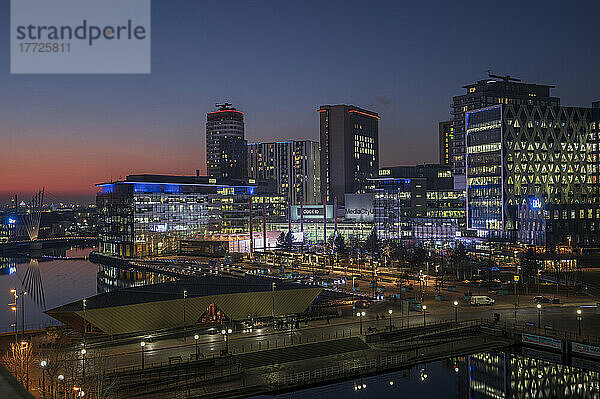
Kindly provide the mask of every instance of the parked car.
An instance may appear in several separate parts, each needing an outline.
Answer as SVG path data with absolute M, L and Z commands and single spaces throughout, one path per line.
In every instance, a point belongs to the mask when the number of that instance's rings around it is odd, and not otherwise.
M 533 302 L 543 304 L 552 303 L 552 300 L 549 298 L 542 296 L 537 296 L 533 298 Z
M 552 304 L 560 304 L 560 298 L 556 298 L 556 297 L 552 299 Z
M 490 306 L 494 304 L 495 300 L 492 298 L 488 296 L 481 296 L 477 295 L 479 296 L 472 296 L 470 300 L 470 304 L 475 306 L 486 305 Z

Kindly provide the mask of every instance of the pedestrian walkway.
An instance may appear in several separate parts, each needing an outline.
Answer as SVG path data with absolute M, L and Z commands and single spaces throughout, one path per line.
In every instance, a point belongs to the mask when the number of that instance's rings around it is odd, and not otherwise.
M 318 342 L 287 347 L 247 353 L 233 356 L 245 369 L 255 368 L 275 364 L 281 364 L 294 361 L 298 361 L 362 350 L 369 349 L 369 347 L 364 341 L 357 337 Z

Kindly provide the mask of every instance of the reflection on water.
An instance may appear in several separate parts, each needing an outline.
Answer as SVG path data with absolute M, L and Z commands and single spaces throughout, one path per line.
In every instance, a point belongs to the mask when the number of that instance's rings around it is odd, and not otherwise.
M 13 331 L 14 313 L 7 304 L 15 301 L 9 290 L 15 288 L 28 294 L 24 296 L 25 308 L 25 325 L 27 329 L 59 324 L 56 320 L 44 314 L 44 310 L 49 309 L 101 293 L 128 287 L 162 282 L 174 279 L 155 272 L 117 269 L 112 267 L 99 266 L 85 259 L 94 248 L 70 247 L 45 249 L 36 258 L 20 257 L 0 257 L 0 332 Z M 22 318 L 19 314 L 19 330 Z M 19 301 L 19 312 L 22 305 Z
M 460 358 L 458 362 L 459 374 L 459 381 L 464 383 L 459 385 L 458 398 L 521 398 L 525 397 L 538 398 L 598 398 L 600 394 L 599 388 L 600 368 L 600 363 L 574 357 L 569 365 L 562 364 L 562 355 L 527 349 L 524 349 L 522 354 L 496 352 L 477 354 Z
M 143 271 L 131 269 L 123 269 L 100 265 L 98 268 L 97 281 L 97 285 L 98 293 L 108 292 L 113 290 L 158 283 L 175 280 L 176 279 L 159 273 L 147 271 Z
M 279 398 L 331 398 L 335 399 L 362 398 L 390 398 L 394 397 L 415 398 L 493 399 L 508 398 L 600 398 L 599 384 L 600 372 L 600 363 L 593 361 L 574 358 L 567 366 L 560 361 L 556 362 L 548 359 L 556 359 L 556 355 L 547 353 L 525 349 L 523 353 L 491 352 L 453 358 L 416 366 L 410 369 L 369 377 L 278 395 Z

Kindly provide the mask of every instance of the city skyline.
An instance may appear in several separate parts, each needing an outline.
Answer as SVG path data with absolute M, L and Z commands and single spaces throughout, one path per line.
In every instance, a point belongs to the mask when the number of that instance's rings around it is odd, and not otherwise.
M 410 165 L 438 161 L 438 122 L 450 119 L 451 97 L 462 93 L 464 85 L 486 77 L 486 71 L 517 76 L 527 82 L 557 85 L 553 92 L 565 105 L 588 106 L 600 97 L 600 84 L 592 80 L 594 66 L 600 57 L 589 48 L 585 39 L 593 35 L 593 17 L 597 4 L 534 3 L 521 5 L 518 13 L 509 7 L 497 10 L 491 5 L 472 3 L 469 14 L 444 3 L 435 8 L 382 3 L 372 7 L 340 7 L 341 3 L 293 5 L 276 3 L 199 5 L 187 1 L 171 7 L 155 2 L 152 16 L 153 56 L 152 75 L 10 75 L 8 56 L 0 65 L 4 93 L 0 98 L 0 110 L 4 173 L 0 179 L 0 203 L 7 203 L 15 193 L 26 197 L 44 186 L 59 199 L 93 202 L 94 184 L 136 173 L 194 174 L 196 169 L 206 172 L 204 149 L 204 116 L 218 101 L 230 101 L 245 113 L 248 141 L 318 140 L 319 128 L 318 106 L 325 104 L 350 104 L 372 110 L 380 114 L 380 166 Z M 3 17 L 0 26 L 0 48 L 8 55 L 8 1 L 0 5 Z M 230 43 L 235 43 L 239 51 L 230 53 Z M 210 15 L 228 15 L 227 20 Z M 505 47 L 500 52 L 494 42 Z

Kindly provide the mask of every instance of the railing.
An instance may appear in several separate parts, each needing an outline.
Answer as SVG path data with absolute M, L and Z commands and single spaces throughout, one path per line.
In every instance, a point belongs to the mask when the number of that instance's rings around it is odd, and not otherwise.
M 546 326 L 542 328 L 536 325 L 509 323 L 511 322 L 492 322 L 488 321 L 485 325 L 486 327 L 495 328 L 499 328 L 510 333 L 516 334 L 520 334 L 524 333 L 528 334 L 532 334 L 563 340 L 580 342 L 588 344 L 594 344 L 600 346 L 600 336 L 593 336 L 580 334 L 569 331 L 555 329 L 554 327 Z
M 278 388 L 311 383 L 355 376 L 366 372 L 384 369 L 391 368 L 405 364 L 408 360 L 408 354 L 399 354 L 375 359 L 366 360 L 360 363 L 354 363 L 348 365 L 344 364 L 317 369 L 304 371 L 278 377 L 274 384 Z

